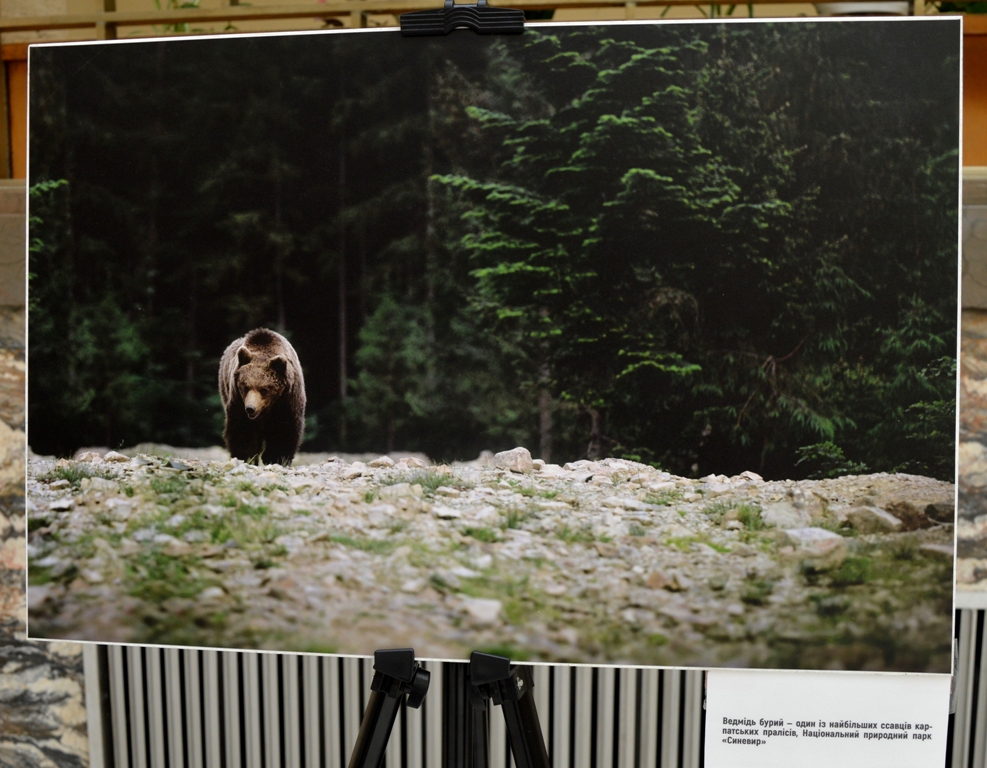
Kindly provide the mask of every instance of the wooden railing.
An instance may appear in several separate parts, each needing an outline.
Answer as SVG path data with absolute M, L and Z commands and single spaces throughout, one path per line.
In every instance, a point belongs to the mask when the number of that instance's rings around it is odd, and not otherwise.
M 102 12 L 48 16 L 0 16 L 0 32 L 93 28 L 99 37 L 113 37 L 115 29 L 122 26 L 167 26 L 216 22 L 259 21 L 302 19 L 344 19 L 358 21 L 368 15 L 395 15 L 410 11 L 436 7 L 440 3 L 426 0 L 330 0 L 324 3 L 275 6 L 245 6 L 231 3 L 219 8 L 191 8 L 141 11 L 119 11 L 108 9 Z M 626 0 L 492 0 L 491 4 L 530 10 L 609 8 L 665 8 L 670 6 L 733 7 L 745 8 L 749 5 L 791 5 L 794 0 L 758 0 L 754 3 L 738 3 L 734 0 L 637 0 L 630 2 Z M 852 0 L 834 0 L 841 3 Z

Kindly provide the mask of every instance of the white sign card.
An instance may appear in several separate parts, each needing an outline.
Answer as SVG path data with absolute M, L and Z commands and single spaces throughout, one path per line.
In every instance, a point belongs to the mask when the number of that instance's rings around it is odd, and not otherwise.
M 950 676 L 938 675 L 722 670 L 710 670 L 707 678 L 706 709 L 705 764 L 710 768 L 788 768 L 794 764 L 803 768 L 859 768 L 941 768 L 945 758 L 950 688 Z

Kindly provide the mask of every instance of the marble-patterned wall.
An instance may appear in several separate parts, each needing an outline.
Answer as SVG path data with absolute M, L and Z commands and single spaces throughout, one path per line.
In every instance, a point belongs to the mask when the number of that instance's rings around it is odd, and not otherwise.
M 88 768 L 89 758 L 81 645 L 61 642 L 37 643 L 26 640 L 24 453 L 25 447 L 24 424 L 25 393 L 24 306 L 10 306 L 9 298 L 0 302 L 0 767 L 5 768 Z M 9 218 L 18 201 L 4 200 L 11 195 L 24 195 L 24 188 L 0 184 L 0 214 Z M 23 258 L 23 243 L 10 245 L 12 238 L 0 238 L 0 265 Z

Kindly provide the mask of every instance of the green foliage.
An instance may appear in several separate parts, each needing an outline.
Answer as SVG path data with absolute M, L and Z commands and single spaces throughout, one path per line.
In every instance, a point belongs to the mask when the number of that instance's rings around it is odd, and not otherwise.
M 94 61 L 80 48 L 48 48 L 32 60 L 29 439 L 36 451 L 65 455 L 84 445 L 120 446 L 149 440 L 188 446 L 217 444 L 224 420 L 214 376 L 225 345 L 254 326 L 268 325 L 289 335 L 307 372 L 306 449 L 360 451 L 418 450 L 443 461 L 524 445 L 558 462 L 589 456 L 630 456 L 683 476 L 755 470 L 767 478 L 900 470 L 951 479 L 954 436 L 958 91 L 956 41 L 905 26 L 885 34 L 874 25 L 765 25 L 548 28 L 468 46 L 381 47 L 369 38 L 314 37 L 160 48 L 153 57 L 116 45 Z M 900 50 L 934 63 L 906 77 Z
M 867 469 L 866 464 L 850 461 L 846 459 L 841 448 L 830 441 L 801 447 L 797 451 L 799 458 L 795 466 L 804 466 L 804 470 L 808 479 L 815 479 L 834 478 L 849 475 L 866 473 Z

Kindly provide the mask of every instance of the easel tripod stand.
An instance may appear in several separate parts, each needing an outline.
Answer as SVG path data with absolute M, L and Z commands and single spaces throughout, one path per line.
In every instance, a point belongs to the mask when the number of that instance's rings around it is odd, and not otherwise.
M 443 768 L 489 768 L 489 742 L 487 726 L 487 708 L 492 704 L 501 707 L 515 764 L 519 768 L 551 768 L 533 696 L 533 679 L 529 668 L 513 666 L 507 658 L 473 651 L 469 664 L 451 664 L 444 685 Z M 407 696 L 407 705 L 416 708 L 421 706 L 428 689 L 430 674 L 415 661 L 413 649 L 376 650 L 371 693 L 348 768 L 381 768 L 386 746 L 402 700 Z

